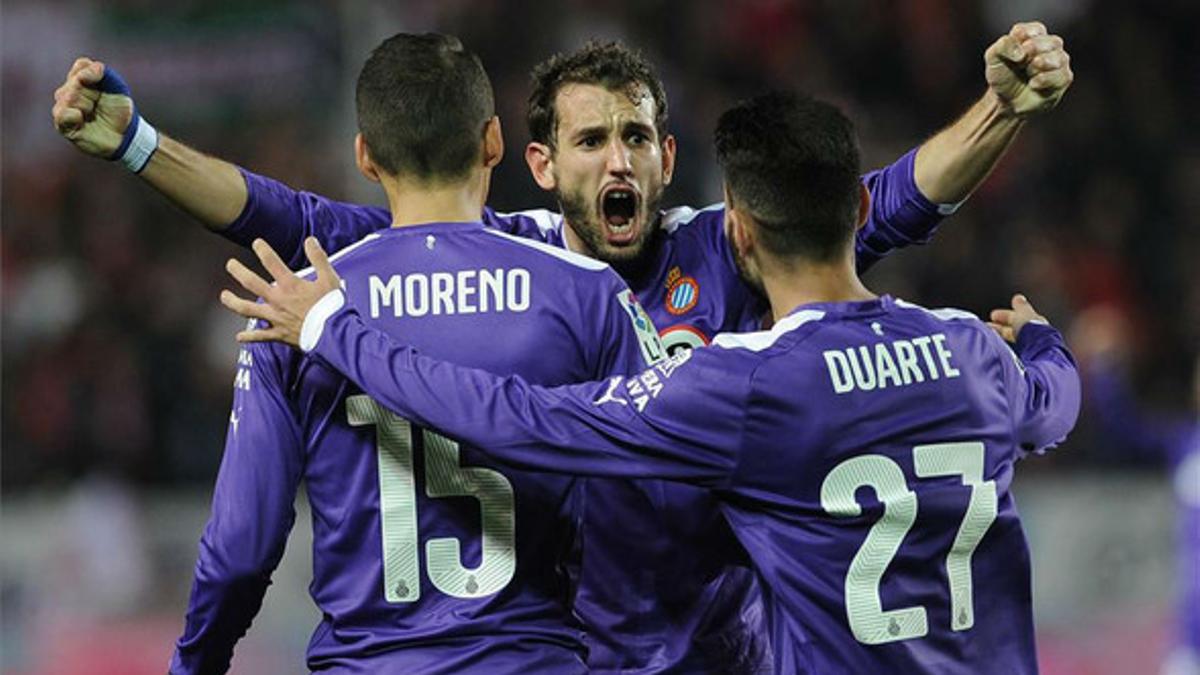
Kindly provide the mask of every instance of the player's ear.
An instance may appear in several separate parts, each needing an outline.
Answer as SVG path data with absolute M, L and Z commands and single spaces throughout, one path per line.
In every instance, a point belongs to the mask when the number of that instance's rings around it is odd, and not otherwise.
M 379 171 L 370 156 L 369 149 L 362 134 L 358 133 L 355 137 L 355 154 L 356 164 L 361 174 L 369 180 L 376 182 L 380 182 Z
M 485 123 L 483 137 L 483 161 L 485 169 L 495 167 L 501 160 L 504 152 L 504 144 L 500 119 L 494 115 Z
M 543 189 L 548 191 L 556 189 L 556 180 L 554 174 L 553 148 L 545 144 L 531 141 L 525 148 L 525 160 L 536 183 Z
M 661 148 L 663 175 L 663 183 L 665 187 L 671 183 L 675 166 L 676 150 L 676 141 L 673 135 L 668 134 L 661 142 Z
M 871 207 L 871 198 L 869 190 L 860 182 L 858 187 L 859 189 L 859 198 L 858 219 L 856 225 L 856 230 L 862 228 L 866 222 L 869 216 Z

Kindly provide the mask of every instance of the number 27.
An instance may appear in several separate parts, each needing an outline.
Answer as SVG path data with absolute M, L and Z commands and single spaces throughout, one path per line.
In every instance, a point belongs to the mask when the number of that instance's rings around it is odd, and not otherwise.
M 915 606 L 883 611 L 879 588 L 883 575 L 915 520 L 917 512 L 917 495 L 909 489 L 899 464 L 886 456 L 875 454 L 855 457 L 839 464 L 826 476 L 821 489 L 821 503 L 826 512 L 836 517 L 858 517 L 862 511 L 854 496 L 859 487 L 871 487 L 884 505 L 884 514 L 872 526 L 849 566 L 845 582 L 845 604 L 851 630 L 858 641 L 867 644 L 879 644 L 920 637 L 929 633 L 925 607 Z M 952 630 L 961 632 L 974 626 L 971 557 L 996 517 L 998 504 L 995 481 L 983 481 L 984 445 L 979 442 L 956 442 L 917 446 L 913 448 L 915 472 L 918 477 L 961 475 L 963 484 L 971 488 L 970 502 L 945 562 L 951 598 Z

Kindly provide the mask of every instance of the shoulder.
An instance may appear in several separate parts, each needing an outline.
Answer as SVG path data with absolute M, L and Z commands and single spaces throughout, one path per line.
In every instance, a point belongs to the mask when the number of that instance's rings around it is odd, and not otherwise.
M 485 224 L 504 232 L 524 237 L 528 237 L 544 241 L 560 238 L 563 225 L 563 217 L 561 213 L 556 212 L 545 209 L 532 209 L 513 212 L 498 212 L 489 207 L 485 207 L 483 215 Z
M 531 259 L 539 260 L 551 265 L 560 266 L 565 270 L 574 270 L 590 272 L 611 272 L 610 266 L 606 263 L 572 251 L 544 242 L 491 229 L 482 230 L 485 236 L 493 237 L 502 246 L 508 246 L 519 252 L 523 247 Z
M 711 346 L 719 349 L 757 354 L 767 354 L 775 349 L 790 345 L 800 336 L 809 332 L 826 314 L 821 310 L 801 310 L 784 318 L 768 330 L 740 333 L 721 333 L 714 338 Z
M 676 207 L 663 211 L 661 217 L 661 227 L 669 236 L 682 232 L 693 232 L 710 228 L 714 228 L 719 232 L 723 231 L 722 227 L 725 207 L 724 203 L 716 203 L 700 209 L 686 206 Z
M 328 255 L 331 264 L 336 268 L 363 254 L 370 249 L 372 244 L 381 239 L 381 235 L 377 233 L 371 233 L 358 241 Z M 311 266 L 294 271 L 296 276 L 307 279 L 315 277 L 315 269 Z

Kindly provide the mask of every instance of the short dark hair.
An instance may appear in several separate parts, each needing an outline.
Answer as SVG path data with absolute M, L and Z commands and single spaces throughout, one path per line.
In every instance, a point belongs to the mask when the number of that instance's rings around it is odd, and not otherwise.
M 390 37 L 373 50 L 359 74 L 356 89 L 356 104 L 358 124 L 373 161 L 389 174 L 410 176 L 425 182 L 443 182 L 464 178 L 480 156 L 484 123 L 495 114 L 491 83 L 478 57 L 453 36 L 431 33 L 419 35 L 402 33 Z
M 813 261 L 830 262 L 843 253 L 856 228 L 859 199 L 860 155 L 852 122 L 835 106 L 804 95 L 775 91 L 742 101 L 721 115 L 715 133 L 716 152 L 732 202 L 752 216 L 761 231 L 764 246 L 775 255 L 800 256 Z
M 532 140 L 553 147 L 558 123 L 555 105 L 557 94 L 563 85 L 571 83 L 598 85 L 610 90 L 622 90 L 631 96 L 640 95 L 643 86 L 655 103 L 655 124 L 660 140 L 666 133 L 668 106 L 664 87 L 651 65 L 641 54 L 619 42 L 588 41 L 581 49 L 569 54 L 556 54 L 536 66 L 532 73 L 533 87 L 528 103 L 527 122 Z

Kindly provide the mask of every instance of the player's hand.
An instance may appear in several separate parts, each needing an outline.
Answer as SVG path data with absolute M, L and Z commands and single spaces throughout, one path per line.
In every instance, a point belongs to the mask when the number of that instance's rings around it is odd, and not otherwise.
M 341 281 L 315 237 L 308 237 L 304 245 L 306 254 L 316 273 L 315 280 L 309 281 L 296 276 L 269 245 L 263 239 L 256 239 L 251 246 L 261 262 L 275 282 L 271 284 L 237 260 L 229 259 L 225 269 L 247 291 L 262 298 L 262 302 L 256 302 L 242 298 L 227 290 L 221 292 L 220 301 L 229 309 L 246 318 L 266 320 L 271 326 L 264 328 L 252 328 L 239 332 L 236 337 L 239 342 L 277 341 L 298 347 L 301 328 L 308 311 L 329 292 L 341 287 Z
M 72 66 L 62 86 L 55 91 L 52 112 L 53 123 L 58 132 L 87 154 L 106 159 L 111 158 L 121 143 L 124 134 L 134 116 L 134 104 L 129 96 L 118 93 L 103 93 L 100 86 L 106 68 L 103 63 L 86 58 L 78 58 Z
M 1014 343 L 1023 327 L 1031 322 L 1035 322 L 1045 324 L 1049 323 L 1046 318 L 1038 314 L 1025 296 L 1019 293 L 1014 295 L 1011 302 L 1013 309 L 995 309 L 991 311 L 989 326 L 1008 342 Z
M 1009 33 L 997 39 L 985 52 L 985 77 L 990 90 L 1010 113 L 1019 117 L 1025 117 L 1055 107 L 1073 81 L 1069 54 L 1064 50 L 1062 37 L 1050 34 L 1042 22 L 1015 23 Z

